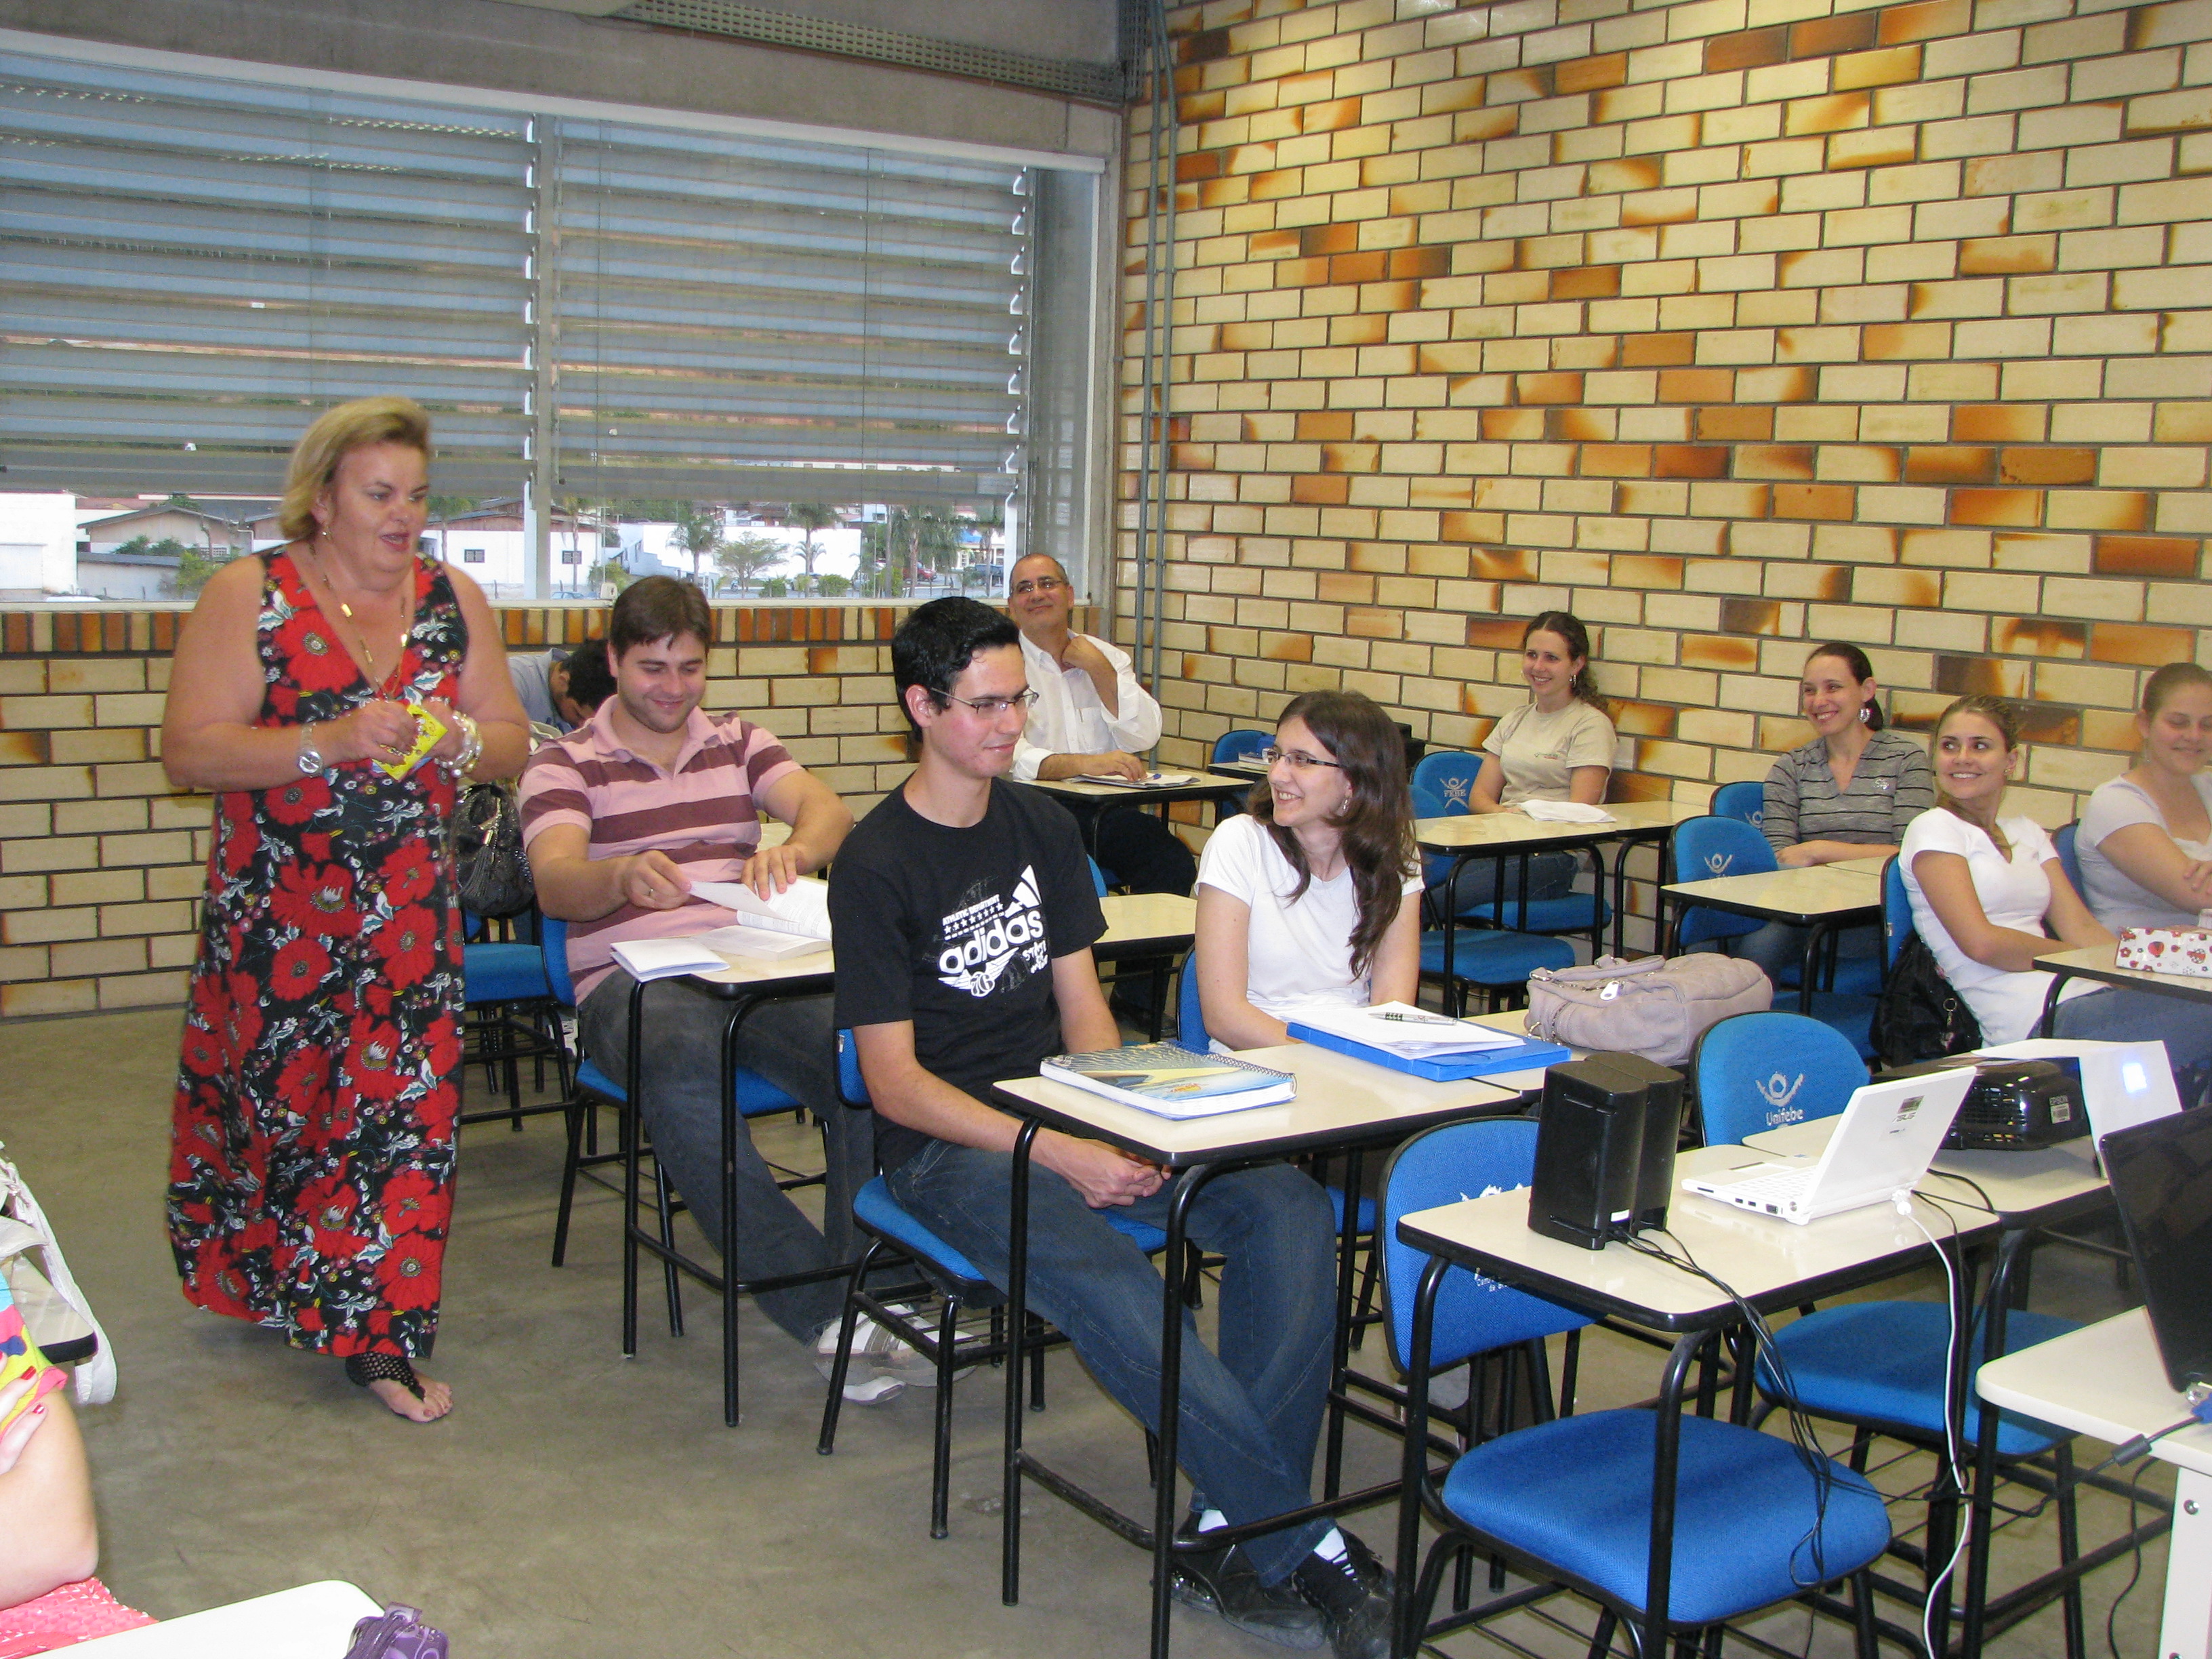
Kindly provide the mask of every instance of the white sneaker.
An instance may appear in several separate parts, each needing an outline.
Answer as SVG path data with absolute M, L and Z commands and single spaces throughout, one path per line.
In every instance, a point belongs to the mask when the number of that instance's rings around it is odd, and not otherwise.
M 936 1364 L 893 1329 L 861 1313 L 855 1320 L 848 1375 L 864 1365 L 878 1374 L 898 1380 L 902 1384 L 933 1389 L 937 1383 Z M 816 1345 L 817 1366 L 826 1377 L 834 1366 L 839 1329 L 836 1324 L 825 1328 Z M 906 1304 L 890 1304 L 891 1312 L 910 1317 L 915 1310 Z M 971 1366 L 955 1371 L 955 1381 L 969 1374 L 975 1368 Z
M 886 1404 L 904 1392 L 906 1385 L 897 1378 L 879 1373 L 860 1380 L 849 1381 L 842 1391 L 843 1400 L 848 1403 L 870 1407 Z

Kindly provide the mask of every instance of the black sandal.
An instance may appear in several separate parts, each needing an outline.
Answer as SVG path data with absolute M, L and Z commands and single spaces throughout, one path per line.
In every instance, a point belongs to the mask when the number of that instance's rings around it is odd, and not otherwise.
M 344 1365 L 348 1379 L 356 1386 L 365 1388 L 374 1382 L 384 1380 L 397 1381 L 419 1400 L 423 1396 L 421 1382 L 404 1356 L 383 1352 L 360 1352 L 345 1358 Z

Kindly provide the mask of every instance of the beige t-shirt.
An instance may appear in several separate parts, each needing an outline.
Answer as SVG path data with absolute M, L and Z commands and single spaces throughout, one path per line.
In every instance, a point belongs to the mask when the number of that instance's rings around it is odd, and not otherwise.
M 1571 774 L 1580 766 L 1613 767 L 1615 732 L 1610 720 L 1578 697 L 1554 713 L 1540 713 L 1532 701 L 1504 715 L 1483 743 L 1484 750 L 1498 757 L 1504 770 L 1499 804 L 1510 807 L 1529 799 L 1565 800 L 1570 798 Z

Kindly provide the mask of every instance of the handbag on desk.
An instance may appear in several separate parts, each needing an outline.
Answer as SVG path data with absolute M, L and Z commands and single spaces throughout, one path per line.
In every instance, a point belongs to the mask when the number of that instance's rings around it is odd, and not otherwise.
M 1976 1017 L 1943 974 L 1924 940 L 1916 932 L 1906 939 L 1887 975 L 1873 1014 L 1869 1038 L 1882 1066 L 1893 1067 L 1968 1052 L 1981 1046 L 1982 1034 Z
M 1662 1065 L 1675 1066 L 1688 1059 L 1702 1031 L 1726 1017 L 1771 1008 L 1774 989 L 1765 973 L 1751 962 L 1712 953 L 1698 953 L 1671 958 L 1655 956 L 1628 961 L 1604 956 L 1589 966 L 1559 970 L 1540 969 L 1529 977 L 1526 1028 L 1530 1035 L 1583 1051 L 1607 1050 L 1635 1054 Z

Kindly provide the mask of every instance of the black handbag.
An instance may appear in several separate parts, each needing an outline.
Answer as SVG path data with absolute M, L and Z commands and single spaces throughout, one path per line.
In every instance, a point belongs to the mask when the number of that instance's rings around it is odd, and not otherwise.
M 1908 938 L 1885 981 L 1873 1016 L 1869 1039 L 1883 1067 L 1894 1067 L 1968 1052 L 1981 1046 L 1982 1036 L 1977 1018 L 1943 975 L 1930 950 L 1917 932 Z
M 534 904 L 534 884 L 524 847 L 519 802 L 508 787 L 500 783 L 477 783 L 465 787 L 456 807 L 452 832 L 459 894 L 463 908 L 477 916 L 498 918 L 521 915 Z

